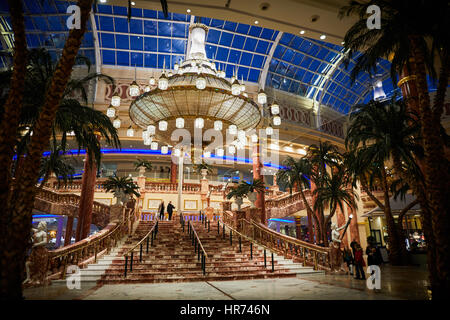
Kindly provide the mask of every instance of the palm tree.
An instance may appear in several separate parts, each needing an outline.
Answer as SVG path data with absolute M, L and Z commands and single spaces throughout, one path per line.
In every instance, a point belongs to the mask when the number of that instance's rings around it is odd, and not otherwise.
M 355 198 L 357 198 L 357 194 L 353 190 L 353 188 L 348 188 L 349 184 L 349 181 L 344 168 L 337 168 L 332 171 L 331 175 L 325 175 L 322 184 L 313 191 L 315 197 L 314 210 L 318 212 L 324 212 L 325 208 L 329 208 L 329 213 L 323 224 L 325 227 L 328 226 L 338 207 L 339 207 L 342 213 L 344 212 L 344 204 L 356 209 L 357 208 Z M 328 240 L 327 233 L 323 232 L 323 240 L 324 246 L 328 247 Z
M 194 165 L 193 169 L 199 174 L 203 175 L 205 178 L 207 174 L 210 174 L 214 171 L 212 171 L 212 167 L 208 164 L 203 161 L 201 163 Z
M 55 174 L 59 186 L 61 179 L 65 186 L 69 180 L 72 181 L 75 170 L 73 166 L 67 161 L 68 159 L 64 158 L 64 154 L 59 146 L 57 148 L 52 150 L 49 156 L 43 157 L 40 171 L 39 178 L 42 178 L 39 188 L 43 188 L 52 174 Z
M 319 229 L 319 222 L 310 205 L 305 196 L 304 189 L 310 189 L 310 184 L 307 177 L 311 175 L 312 169 L 310 161 L 304 157 L 297 160 L 289 156 L 282 163 L 285 168 L 281 169 L 277 172 L 277 181 L 282 187 L 289 188 L 291 195 L 293 188 L 300 192 L 302 198 L 306 208 L 307 212 L 308 224 L 309 240 L 312 244 L 314 241 L 314 233 L 312 219 L 316 219 L 316 225 Z M 318 234 L 320 235 L 322 231 L 318 230 Z
M 115 196 L 124 203 L 128 200 L 130 196 L 135 195 L 136 197 L 140 197 L 140 193 L 138 192 L 139 188 L 133 181 L 131 177 L 120 177 L 114 176 L 109 178 L 102 184 L 107 192 L 113 191 Z
M 341 8 L 341 17 L 356 14 L 360 19 L 348 30 L 344 39 L 346 49 L 350 49 L 348 58 L 358 51 L 363 51 L 351 73 L 353 80 L 361 70 L 374 71 L 379 58 L 391 58 L 391 77 L 395 87 L 397 75 L 407 71 L 416 78 L 410 80 L 410 85 L 417 88 L 417 96 L 408 97 L 408 107 L 417 112 L 420 126 L 424 156 L 420 161 L 425 183 L 425 197 L 420 196 L 422 207 L 430 212 L 424 214 L 424 225 L 428 225 L 432 232 L 429 239 L 434 244 L 436 268 L 429 264 L 432 281 L 433 298 L 442 298 L 450 289 L 450 261 L 449 257 L 450 243 L 450 218 L 447 211 L 450 206 L 450 182 L 449 163 L 446 157 L 445 143 L 448 138 L 441 125 L 441 121 L 450 71 L 450 38 L 448 34 L 450 19 L 448 1 L 438 0 L 431 2 L 416 0 L 398 0 L 394 1 L 374 0 L 363 3 L 352 1 L 349 6 Z M 378 5 L 382 12 L 381 29 L 367 29 L 367 8 L 372 5 Z M 435 100 L 431 103 L 428 90 L 427 75 L 438 82 Z M 436 72 L 436 64 L 440 64 L 440 71 Z
M 150 161 L 143 159 L 139 159 L 139 158 L 134 162 L 134 166 L 136 171 L 138 170 L 141 172 L 142 169 L 142 177 L 145 171 L 146 170 L 152 170 L 152 165 Z
M 40 93 L 45 96 L 44 102 L 36 122 L 28 149 L 28 153 L 23 162 L 23 169 L 21 175 L 12 183 L 10 168 L 14 154 L 19 115 L 23 107 L 21 98 L 14 98 L 13 95 L 23 95 L 23 90 L 17 87 L 25 85 L 20 74 L 24 72 L 24 58 L 26 54 L 25 47 L 23 14 L 18 12 L 22 10 L 21 6 L 15 4 L 21 1 L 9 1 L 14 34 L 18 36 L 14 57 L 14 63 L 18 68 L 13 70 L 12 84 L 1 125 L 0 137 L 1 155 L 5 151 L 4 156 L 0 157 L 0 165 L 5 173 L 0 176 L 0 199 L 5 206 L 1 217 L 0 244 L 2 248 L 0 256 L 0 294 L 2 298 L 17 299 L 22 299 L 22 274 L 24 269 L 26 252 L 30 246 L 29 239 L 29 233 L 31 229 L 31 216 L 35 195 L 35 185 L 39 171 L 42 153 L 48 145 L 51 136 L 54 119 L 66 86 L 69 80 L 78 50 L 81 44 L 83 36 L 86 30 L 86 25 L 92 6 L 93 0 L 79 0 L 77 4 L 80 9 L 80 28 L 70 30 L 57 67 L 47 90 Z M 10 111 L 15 107 L 18 111 Z

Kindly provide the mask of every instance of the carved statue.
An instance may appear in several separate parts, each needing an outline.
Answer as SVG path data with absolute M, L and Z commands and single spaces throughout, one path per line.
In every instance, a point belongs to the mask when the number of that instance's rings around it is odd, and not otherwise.
M 330 258 L 331 270 L 337 272 L 344 271 L 342 253 L 340 249 L 341 237 L 340 230 L 346 229 L 350 222 L 351 218 L 352 217 L 350 217 L 345 225 L 339 227 L 334 223 L 331 224 L 331 235 L 332 241 L 330 244 L 330 252 L 331 256 Z
M 31 249 L 31 253 L 25 265 L 27 277 L 22 283 L 32 285 L 37 285 L 44 284 L 47 273 L 48 259 L 48 251 L 45 246 L 48 242 L 47 231 L 47 223 L 44 221 L 40 221 L 37 229 L 32 229 L 33 234 L 32 236 L 33 244 Z

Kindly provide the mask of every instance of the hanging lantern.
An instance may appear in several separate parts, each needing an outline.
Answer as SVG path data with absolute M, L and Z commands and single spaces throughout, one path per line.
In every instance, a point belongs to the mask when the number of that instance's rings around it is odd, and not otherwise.
M 173 73 L 171 72 L 169 72 L 168 75 L 169 78 L 173 76 Z
M 248 96 L 249 95 L 245 92 L 244 91 L 243 96 L 247 98 Z
M 218 131 L 222 130 L 223 126 L 223 125 L 222 121 L 218 120 L 217 120 L 215 121 L 214 122 L 214 130 Z
M 161 149 L 161 153 L 163 154 L 167 154 L 168 152 L 168 146 L 162 146 Z
M 150 135 L 149 134 L 147 130 L 143 130 L 142 132 L 142 136 L 143 140 L 148 139 Z
M 151 146 L 150 144 L 151 148 L 151 150 L 157 150 L 158 146 L 158 143 L 156 142 L 151 142 Z
M 138 84 L 135 82 L 137 81 L 133 81 L 129 88 L 129 93 L 131 97 L 136 97 L 140 94 L 140 90 Z
M 278 104 L 275 101 L 271 106 L 271 113 L 274 115 L 278 115 L 280 113 L 280 109 Z
M 113 122 L 113 124 L 114 128 L 119 129 L 121 125 L 121 121 L 120 118 L 116 117 Z
M 148 125 L 147 127 L 147 131 L 149 135 L 150 136 L 155 135 L 156 131 L 156 127 L 153 125 Z
M 160 77 L 158 81 L 158 88 L 161 90 L 167 90 L 168 86 L 168 80 L 164 73 L 160 76 Z
M 179 128 L 184 128 L 185 121 L 184 118 L 183 118 L 179 117 L 181 118 L 176 118 L 176 127 Z
M 201 76 L 196 79 L 196 88 L 200 90 L 202 90 L 206 88 L 206 79 L 203 77 Z
M 115 117 L 116 109 L 111 105 L 110 105 L 107 110 L 106 115 L 111 118 Z
M 258 135 L 257 134 L 253 134 L 252 133 L 251 138 L 252 143 L 257 143 L 258 141 Z
M 175 63 L 174 66 L 174 70 L 177 71 L 178 71 L 179 67 L 178 63 Z
M 112 96 L 111 101 L 111 105 L 115 107 L 119 107 L 121 102 L 121 100 L 120 96 L 116 93 Z
M 134 135 L 134 130 L 131 126 L 131 124 L 127 131 L 127 136 L 129 137 L 133 137 Z
M 240 87 L 240 91 L 243 92 L 245 91 L 246 87 L 244 83 L 244 80 L 242 75 L 242 77 Z
M 167 121 L 164 120 L 160 120 L 158 124 L 160 132 L 161 131 L 166 131 L 168 126 L 168 125 Z
M 146 137 L 148 138 L 144 139 L 144 145 L 151 145 L 152 141 L 152 137 Z
M 232 124 L 233 125 L 230 125 L 228 129 L 229 129 L 229 133 L 232 134 L 237 134 L 237 126 Z
M 196 118 L 195 121 L 195 128 L 199 128 L 200 129 L 204 127 L 204 119 L 202 118 Z
M 224 154 L 224 150 L 222 148 L 218 148 L 217 150 L 216 148 L 216 154 L 217 156 L 222 157 Z
M 281 118 L 279 116 L 275 116 L 273 119 L 273 123 L 275 126 L 279 126 L 281 123 Z
M 150 86 L 147 85 L 144 90 L 145 92 L 149 92 L 151 90 Z
M 231 154 L 235 154 L 236 150 L 236 147 L 234 145 L 230 145 L 228 148 L 229 153 Z
M 205 158 L 210 158 L 211 156 L 211 152 L 209 151 L 204 151 L 203 156 Z
M 269 127 L 266 128 L 266 135 L 272 135 L 273 133 L 273 128 L 269 126 Z
M 237 79 L 233 81 L 232 84 L 231 90 L 233 95 L 239 95 L 241 90 L 239 89 L 241 88 L 239 83 Z
M 235 145 L 238 150 L 244 149 L 245 146 L 245 142 L 243 141 L 237 140 L 239 141 L 236 141 Z
M 260 89 L 257 97 L 259 105 L 260 104 L 265 104 L 267 101 L 267 96 L 265 92 L 261 89 Z
M 239 130 L 238 133 L 238 139 L 241 141 L 245 141 L 246 139 L 246 132 L 243 130 Z
M 150 76 L 149 83 L 149 84 L 153 86 L 154 85 L 156 84 L 156 79 L 152 76 L 151 78 Z

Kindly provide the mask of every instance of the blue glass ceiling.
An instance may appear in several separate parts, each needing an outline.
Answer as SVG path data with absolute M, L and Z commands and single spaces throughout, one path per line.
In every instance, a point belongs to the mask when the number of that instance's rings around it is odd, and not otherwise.
M 340 62 L 343 47 L 321 41 L 283 33 L 276 46 L 268 66 L 266 85 L 278 89 L 318 101 L 342 113 L 346 114 L 354 103 L 363 102 L 372 98 L 372 82 L 367 73 L 360 74 L 355 83 L 351 84 L 349 73 Z M 192 19 L 190 15 L 170 13 L 166 20 L 162 12 L 136 8 L 132 8 L 132 19 L 128 24 L 126 7 L 99 4 L 95 19 L 99 42 L 100 61 L 103 65 L 152 68 L 173 68 L 174 63 L 185 58 L 188 36 L 188 29 Z M 279 32 L 261 27 L 202 17 L 200 21 L 209 27 L 206 46 L 207 57 L 214 61 L 219 68 L 226 71 L 227 78 L 237 73 L 238 79 L 256 83 L 259 81 L 272 47 Z M 54 0 L 24 0 L 25 22 L 29 48 L 46 47 L 55 58 L 62 49 L 68 33 L 66 26 L 66 9 L 70 2 Z M 1 50 L 5 50 L 12 41 L 11 24 L 6 0 L 0 0 L 0 30 L 3 37 L 0 43 Z M 89 20 L 88 31 L 84 37 L 80 53 L 95 62 L 95 45 Z M 380 78 L 385 79 L 389 69 L 389 62 L 380 59 L 378 74 Z M 389 80 L 384 80 L 385 91 L 389 96 L 392 86 Z M 1 60 L 1 67 L 5 66 L 5 61 Z M 195 22 L 199 21 L 199 17 L 195 17 Z M 350 62 L 349 71 L 354 62 Z

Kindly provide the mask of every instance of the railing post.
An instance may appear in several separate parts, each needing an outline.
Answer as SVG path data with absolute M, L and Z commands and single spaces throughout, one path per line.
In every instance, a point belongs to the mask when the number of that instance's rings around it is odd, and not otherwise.
M 128 276 L 127 275 L 128 260 L 128 256 L 129 255 L 125 256 L 125 264 L 124 277 Z
M 208 234 L 210 231 L 210 220 L 208 220 Z
M 271 260 L 272 268 L 272 272 L 274 272 L 274 255 L 272 251 L 271 256 Z
M 151 234 L 151 246 L 153 246 L 154 235 L 154 231 L 152 231 Z
M 206 273 L 206 255 L 205 257 L 204 253 L 202 253 L 202 256 L 203 264 L 202 266 L 203 272 L 204 277 Z
M 239 252 L 242 252 L 241 241 L 241 236 L 239 236 Z
M 264 249 L 264 263 L 265 269 L 267 267 L 266 256 L 266 249 Z
M 232 246 L 232 231 L 230 228 L 230 246 Z
M 317 251 L 314 251 L 313 257 L 314 259 L 314 270 L 318 270 L 318 266 L 317 255 Z
M 218 219 L 217 224 L 217 230 L 219 236 L 220 234 L 220 222 Z
M 132 272 L 133 262 L 133 258 L 134 254 L 132 250 L 131 254 L 130 267 L 130 272 Z
M 201 249 L 200 251 L 201 247 L 200 249 L 200 244 L 201 243 L 197 242 L 197 247 L 198 257 L 198 261 L 200 261 L 200 253 Z
M 143 247 L 141 242 L 140 247 L 140 262 L 142 262 L 142 251 Z
M 253 257 L 253 244 L 254 243 L 250 242 L 250 258 L 252 261 Z
M 223 239 L 225 239 L 225 224 L 223 224 Z

